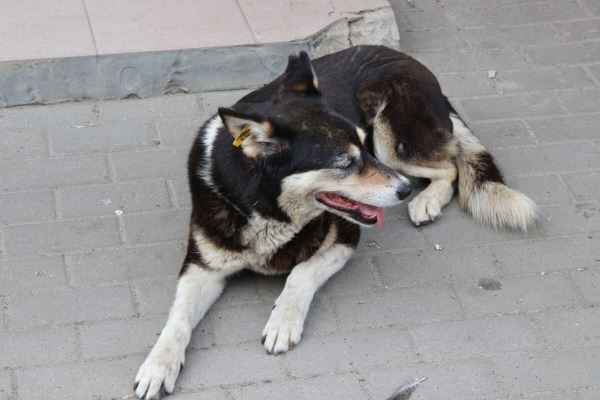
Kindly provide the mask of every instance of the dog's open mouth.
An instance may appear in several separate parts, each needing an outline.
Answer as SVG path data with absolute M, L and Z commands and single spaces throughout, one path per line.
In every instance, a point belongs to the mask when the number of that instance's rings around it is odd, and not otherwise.
M 317 201 L 333 209 L 346 214 L 349 217 L 356 221 L 366 225 L 373 225 L 382 226 L 384 219 L 384 210 L 382 207 L 378 207 L 362 203 L 348 198 L 332 192 L 319 192 L 316 196 Z

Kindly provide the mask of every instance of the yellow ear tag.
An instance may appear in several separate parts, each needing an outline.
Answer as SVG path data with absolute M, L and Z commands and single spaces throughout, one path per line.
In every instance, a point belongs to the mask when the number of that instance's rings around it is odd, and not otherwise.
M 236 147 L 240 147 L 243 141 L 249 137 L 250 135 L 250 130 L 246 125 L 241 131 L 237 137 L 233 140 L 232 144 Z

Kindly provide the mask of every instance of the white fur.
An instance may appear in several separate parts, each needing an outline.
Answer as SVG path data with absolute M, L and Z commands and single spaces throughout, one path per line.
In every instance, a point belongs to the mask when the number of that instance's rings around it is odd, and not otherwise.
M 360 141 L 364 146 L 367 136 L 366 132 L 361 128 L 360 127 L 356 127 L 356 131 Z
M 459 171 L 459 197 L 461 205 L 478 221 L 484 224 L 490 225 L 496 229 L 506 229 L 517 230 L 525 232 L 534 225 L 537 217 L 537 206 L 531 199 L 522 193 L 497 182 L 486 182 L 482 185 L 475 186 L 475 171 L 473 165 L 476 165 L 479 157 L 486 150 L 479 140 L 470 130 L 457 115 L 451 114 L 450 118 L 453 124 L 453 132 L 458 144 L 457 163 Z
M 324 241 L 320 250 L 308 260 L 297 265 L 292 271 L 286 281 L 284 289 L 276 301 L 270 317 L 262 333 L 265 349 L 270 353 L 279 353 L 286 352 L 299 343 L 303 330 L 304 322 L 314 295 L 319 288 L 324 283 L 334 274 L 342 268 L 353 253 L 353 249 L 347 246 L 338 244 L 331 246 L 331 242 L 335 241 L 335 231 L 331 231 Z
M 167 322 L 159 338 L 139 370 L 135 380 L 137 385 L 136 393 L 140 398 L 151 399 L 158 399 L 162 385 L 168 393 L 173 391 L 176 379 L 185 360 L 185 350 L 190 340 L 193 329 L 222 291 L 225 283 L 223 274 L 215 271 L 207 271 L 194 264 L 190 264 L 185 274 L 181 276 L 178 282 L 175 300 L 169 314 Z
M 205 149 L 204 159 L 205 161 L 200 171 L 198 172 L 203 181 L 212 189 L 216 190 L 216 186 L 213 179 L 212 172 L 212 155 L 214 143 L 218 135 L 219 129 L 223 127 L 223 123 L 221 119 L 218 115 L 215 115 L 207 122 L 204 134 L 202 138 Z

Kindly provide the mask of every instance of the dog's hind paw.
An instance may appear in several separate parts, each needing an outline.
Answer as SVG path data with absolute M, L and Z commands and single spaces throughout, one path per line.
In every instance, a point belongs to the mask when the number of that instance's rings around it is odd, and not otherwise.
M 412 222 L 416 226 L 421 226 L 432 222 L 441 215 L 441 205 L 439 201 L 436 197 L 418 195 L 408 205 L 409 216 Z
M 299 309 L 297 305 L 293 304 L 287 304 L 283 302 L 274 308 L 262 334 L 262 342 L 268 354 L 277 354 L 286 352 L 292 349 L 295 345 L 299 343 L 301 338 L 305 316 Z
M 147 400 L 157 400 L 173 392 L 176 380 L 182 367 L 184 362 L 183 357 L 175 357 L 170 351 L 152 351 L 140 368 L 136 377 L 134 387 L 135 393 L 140 399 Z

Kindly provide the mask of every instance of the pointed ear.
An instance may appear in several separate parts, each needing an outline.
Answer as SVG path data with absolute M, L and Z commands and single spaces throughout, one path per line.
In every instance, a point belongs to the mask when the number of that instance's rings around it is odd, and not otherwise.
M 318 81 L 308 54 L 304 51 L 301 51 L 298 57 L 293 55 L 289 57 L 288 65 L 285 72 L 281 90 L 285 92 L 297 94 L 314 95 L 319 94 L 318 85 Z
M 247 114 L 238 112 L 228 108 L 219 108 L 218 113 L 226 128 L 232 137 L 232 146 L 240 147 L 245 154 L 251 158 L 256 158 L 260 156 L 267 156 L 278 153 L 282 150 L 282 145 L 278 139 L 273 137 L 273 128 L 271 123 L 264 117 L 254 114 Z

